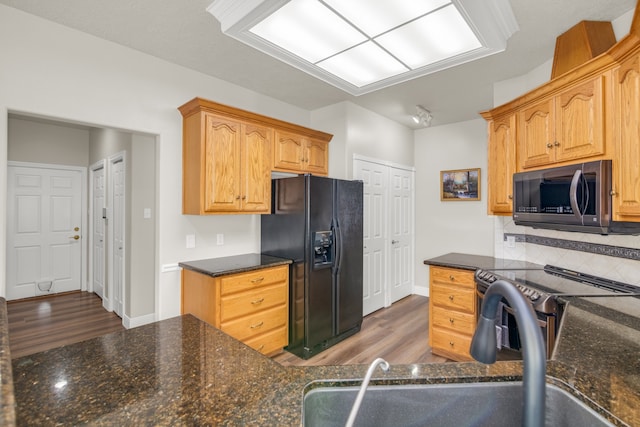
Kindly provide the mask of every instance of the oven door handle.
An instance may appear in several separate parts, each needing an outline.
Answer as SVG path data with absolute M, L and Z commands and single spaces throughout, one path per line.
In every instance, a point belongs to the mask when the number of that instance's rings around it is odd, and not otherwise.
M 574 174 L 570 186 L 570 195 L 569 193 L 570 203 L 571 207 L 575 216 L 580 222 L 582 225 L 583 221 L 583 215 L 578 204 L 577 197 L 577 191 L 581 176 L 582 176 L 582 169 L 577 169 Z
M 510 307 L 505 304 L 503 308 L 506 311 L 511 314 L 515 316 L 515 311 Z M 545 327 L 547 326 L 547 322 L 543 320 L 539 319 L 537 319 L 538 325 L 541 327 Z

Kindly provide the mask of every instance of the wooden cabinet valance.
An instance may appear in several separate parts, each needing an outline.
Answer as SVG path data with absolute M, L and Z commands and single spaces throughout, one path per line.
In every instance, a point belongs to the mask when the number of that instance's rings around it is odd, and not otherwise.
M 195 98 L 179 108 L 183 118 L 183 213 L 201 215 L 212 214 L 269 213 L 271 205 L 271 171 L 279 171 L 328 175 L 328 144 L 332 135 L 199 98 Z

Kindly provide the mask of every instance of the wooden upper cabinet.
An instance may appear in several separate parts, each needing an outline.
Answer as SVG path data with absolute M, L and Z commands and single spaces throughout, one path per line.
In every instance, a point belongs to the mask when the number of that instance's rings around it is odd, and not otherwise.
M 507 215 L 512 213 L 512 193 L 513 181 L 512 177 L 516 167 L 515 149 L 516 141 L 516 118 L 515 114 L 511 114 L 504 117 L 500 117 L 489 121 L 488 162 L 488 214 Z
M 613 107 L 611 112 L 614 122 L 614 134 L 615 154 L 612 159 L 613 179 L 613 195 L 612 199 L 613 207 L 613 219 L 619 221 L 640 221 L 640 48 L 635 53 L 623 61 L 618 67 L 614 68 L 612 75 L 613 87 Z
M 519 112 L 518 133 L 518 164 L 519 170 L 579 159 L 604 155 L 606 143 L 604 116 L 604 87 L 606 75 L 598 75 L 597 77 L 564 89 L 554 96 L 545 98 L 524 108 Z
M 201 214 L 270 213 L 271 203 L 271 170 L 328 175 L 328 144 L 332 135 L 199 98 L 195 98 L 179 108 L 183 116 L 183 214 Z
M 275 134 L 274 153 L 274 169 L 282 171 L 304 173 L 310 173 L 318 175 L 328 175 L 328 142 L 289 132 L 276 130 Z

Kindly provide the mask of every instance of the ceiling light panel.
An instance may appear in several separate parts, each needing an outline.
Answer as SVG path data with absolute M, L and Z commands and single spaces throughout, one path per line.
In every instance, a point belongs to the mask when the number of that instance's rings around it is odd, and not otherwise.
M 375 41 L 413 69 L 421 67 L 480 48 L 481 44 L 464 19 L 452 4 L 437 11 L 376 38 Z
M 370 37 L 374 37 L 450 3 L 450 0 L 395 0 L 391 1 L 387 0 L 324 0 L 324 2 L 360 29 Z
M 372 42 L 367 42 L 318 63 L 317 65 L 328 72 L 358 87 L 361 87 L 387 78 L 408 71 L 406 67 Z
M 250 29 L 252 33 L 312 63 L 328 57 L 366 40 L 364 35 L 317 0 L 292 0 L 262 21 Z

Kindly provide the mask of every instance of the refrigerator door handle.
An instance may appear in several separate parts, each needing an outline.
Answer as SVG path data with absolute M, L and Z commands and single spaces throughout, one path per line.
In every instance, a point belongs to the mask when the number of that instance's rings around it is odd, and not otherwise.
M 337 223 L 333 228 L 334 242 L 334 251 L 335 257 L 334 268 L 334 272 L 337 276 L 338 271 L 339 271 L 342 259 L 342 239 L 340 227 Z

